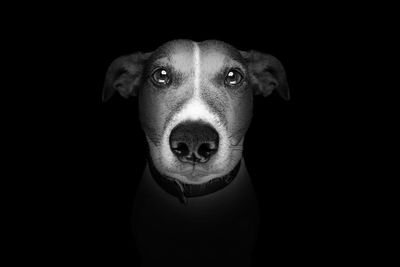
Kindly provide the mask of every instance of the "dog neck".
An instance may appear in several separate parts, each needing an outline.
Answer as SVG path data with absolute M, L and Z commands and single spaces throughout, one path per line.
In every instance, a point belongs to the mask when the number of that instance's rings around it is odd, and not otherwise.
M 248 260 L 251 255 L 253 246 L 257 237 L 257 232 L 259 219 L 258 206 L 254 190 L 243 159 L 242 160 L 236 177 L 227 185 L 214 192 L 200 196 L 188 197 L 186 205 L 180 202 L 177 197 L 165 191 L 152 176 L 149 165 L 145 169 L 135 199 L 133 217 L 133 232 L 144 262 L 152 266 L 170 265 L 179 266 L 187 266 L 187 262 L 193 261 L 193 255 L 197 255 L 196 260 L 200 266 L 248 266 L 243 262 Z

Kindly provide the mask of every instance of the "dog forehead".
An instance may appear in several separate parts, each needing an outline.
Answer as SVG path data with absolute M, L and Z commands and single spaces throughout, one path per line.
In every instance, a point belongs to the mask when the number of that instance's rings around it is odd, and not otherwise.
M 188 40 L 176 40 L 165 43 L 154 51 L 151 57 L 151 62 L 160 64 L 165 65 L 172 65 L 176 69 L 183 72 L 190 70 L 193 66 L 193 61 L 194 45 L 192 41 Z
M 202 59 L 208 61 L 212 65 L 217 65 L 226 64 L 232 62 L 236 62 L 242 65 L 246 63 L 240 52 L 233 46 L 221 41 L 215 40 L 210 40 L 199 43 L 200 48 L 202 52 Z
M 173 40 L 162 45 L 153 53 L 151 61 L 160 63 L 161 64 L 169 64 L 174 66 L 174 68 L 182 72 L 191 71 L 196 63 L 201 62 L 201 70 L 208 72 L 215 72 L 227 65 L 233 65 L 238 64 L 244 66 L 245 62 L 238 50 L 232 46 L 221 41 L 213 40 L 209 40 L 201 42 L 196 42 L 189 40 Z

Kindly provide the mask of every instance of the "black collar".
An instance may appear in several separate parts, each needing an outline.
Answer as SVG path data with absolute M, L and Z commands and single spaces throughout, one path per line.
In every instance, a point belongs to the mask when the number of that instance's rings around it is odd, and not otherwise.
M 190 184 L 181 182 L 174 178 L 160 174 L 153 164 L 151 158 L 148 159 L 150 172 L 152 176 L 159 185 L 161 187 L 167 192 L 176 197 L 184 204 L 187 204 L 187 199 L 185 198 L 202 196 L 213 193 L 223 188 L 232 182 L 239 172 L 241 161 L 226 175 L 221 177 L 215 178 L 205 183 L 201 184 Z

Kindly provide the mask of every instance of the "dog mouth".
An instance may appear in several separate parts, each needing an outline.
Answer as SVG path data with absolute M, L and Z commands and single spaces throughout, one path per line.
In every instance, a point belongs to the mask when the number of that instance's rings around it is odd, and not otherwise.
M 215 176 L 209 169 L 206 164 L 196 163 L 180 163 L 175 170 L 175 168 L 168 170 L 161 170 L 157 168 L 155 163 L 151 157 L 152 156 L 148 156 L 147 160 L 149 164 L 152 168 L 154 173 L 155 170 L 159 175 L 191 184 L 201 184 L 208 181 L 207 177 L 210 177 L 210 175 Z
M 231 171 L 224 175 L 208 181 L 202 182 L 185 182 L 173 177 L 160 173 L 154 165 L 150 158 L 149 166 L 150 172 L 152 176 L 159 185 L 167 192 L 179 198 L 182 203 L 187 204 L 187 197 L 195 197 L 210 194 L 216 191 L 220 190 L 229 184 L 237 175 L 240 169 L 241 161 L 236 164 Z
M 210 174 L 210 172 L 201 164 L 194 163 L 189 166 L 185 166 L 179 173 L 181 175 L 185 176 L 188 180 L 193 181 L 197 181 L 206 176 Z
M 173 161 L 169 163 L 162 160 L 165 160 L 155 147 L 149 148 L 149 153 L 147 161 L 150 165 L 154 166 L 154 169 L 163 176 L 170 177 L 184 183 L 193 184 L 202 184 L 223 176 L 227 174 L 234 166 L 238 161 L 235 159 L 240 159 L 240 155 L 232 155 L 228 157 L 229 161 L 221 163 L 215 162 L 219 160 L 217 157 L 214 159 L 205 163 L 195 162 L 183 162 L 179 161 L 175 156 Z

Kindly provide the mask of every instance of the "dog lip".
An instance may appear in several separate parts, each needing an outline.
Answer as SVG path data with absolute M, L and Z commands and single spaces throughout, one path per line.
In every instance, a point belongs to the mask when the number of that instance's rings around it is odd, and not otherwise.
M 208 172 L 196 169 L 195 169 L 189 173 L 190 177 L 196 178 L 201 177 L 202 177 L 208 174 Z
M 198 179 L 202 177 L 206 176 L 210 174 L 207 170 L 198 164 L 189 164 L 185 164 L 188 165 L 184 167 L 180 172 L 176 173 L 177 174 L 184 176 L 189 179 Z
M 195 164 L 194 168 L 192 168 L 189 170 L 182 172 L 183 175 L 187 175 L 196 176 L 205 175 L 209 173 L 209 172 L 204 169 L 200 167 L 197 167 Z

